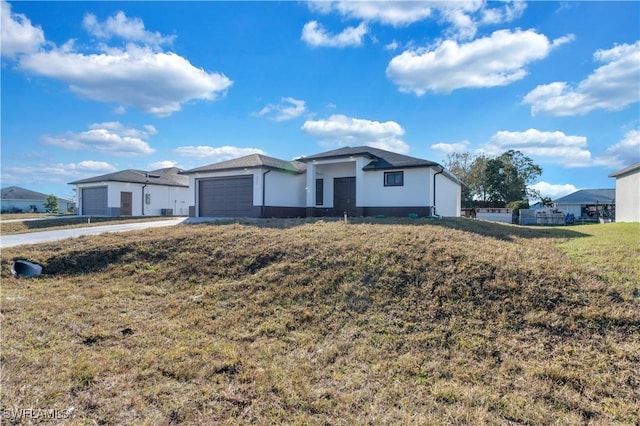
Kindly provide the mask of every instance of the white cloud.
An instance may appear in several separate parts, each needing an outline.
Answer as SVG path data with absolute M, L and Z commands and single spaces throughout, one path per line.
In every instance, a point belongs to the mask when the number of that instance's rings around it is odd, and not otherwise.
M 232 82 L 223 74 L 209 73 L 195 67 L 186 59 L 174 53 L 153 52 L 150 48 L 136 46 L 129 44 L 125 50 L 112 49 L 107 53 L 86 55 L 68 51 L 67 47 L 21 57 L 20 64 L 21 69 L 66 82 L 72 91 L 82 96 L 96 101 L 117 103 L 125 107 L 133 107 L 158 116 L 166 116 L 181 109 L 181 104 L 193 99 L 213 100 L 231 86 Z
M 44 33 L 41 27 L 34 27 L 29 19 L 23 14 L 16 14 L 11 12 L 11 5 L 4 0 L 0 2 L 0 32 L 1 48 L 2 56 L 13 57 L 17 54 L 36 52 L 45 41 Z
M 46 144 L 60 147 L 65 149 L 74 150 L 94 151 L 115 156 L 123 156 L 125 157 L 147 155 L 155 152 L 144 139 L 157 133 L 153 126 L 146 126 L 142 129 L 127 128 L 118 122 L 108 122 L 104 123 L 96 123 L 89 126 L 89 130 L 79 133 L 67 132 L 63 135 L 57 136 L 45 135 L 41 137 L 41 141 Z
M 511 21 L 521 16 L 527 5 L 524 1 L 487 2 L 480 0 L 403 1 L 388 0 L 379 0 L 375 1 L 313 1 L 308 3 L 311 10 L 324 14 L 335 13 L 347 18 L 362 20 L 366 22 L 375 22 L 396 27 L 405 26 L 428 19 L 433 19 L 451 25 L 451 29 L 447 31 L 452 37 L 468 39 L 474 37 L 479 25 L 498 24 Z
M 424 19 L 432 15 L 432 2 L 416 1 L 390 1 L 380 0 L 378 1 L 326 1 L 310 2 L 309 5 L 312 10 L 326 14 L 336 12 L 343 16 L 351 18 L 369 21 L 376 21 L 386 24 L 396 26 L 407 25 Z
M 84 171 L 99 172 L 109 172 L 114 171 L 117 169 L 110 164 L 106 162 L 98 161 L 87 160 L 77 163 L 73 163 L 66 165 L 72 170 Z
M 453 143 L 439 143 L 431 145 L 430 149 L 441 152 L 445 154 L 450 154 L 458 152 L 467 152 L 470 141 L 466 140 L 462 140 L 464 141 Z
M 99 22 L 96 16 L 90 13 L 86 14 L 83 20 L 83 26 L 89 33 L 100 39 L 109 39 L 115 37 L 128 41 L 140 42 L 152 46 L 158 46 L 162 44 L 171 44 L 176 36 L 163 36 L 157 32 L 150 32 L 146 30 L 143 21 L 138 18 L 128 18 L 124 12 L 120 11 L 103 22 Z
M 207 158 L 217 162 L 228 160 L 252 154 L 266 154 L 263 150 L 255 148 L 242 148 L 230 146 L 213 147 L 209 146 L 186 146 L 182 147 L 179 147 L 173 150 L 177 154 L 184 157 L 190 157 L 202 159 Z
M 275 121 L 284 121 L 296 118 L 305 113 L 306 111 L 305 101 L 296 99 L 289 97 L 282 97 L 280 104 L 268 104 L 258 112 L 253 114 L 255 116 L 266 116 Z
M 499 30 L 486 37 L 462 44 L 452 40 L 446 40 L 433 47 L 406 51 L 391 60 L 386 70 L 387 76 L 405 92 L 412 92 L 420 96 L 429 91 L 436 93 L 448 93 L 456 89 L 504 86 L 523 78 L 527 73 L 525 66 L 531 62 L 545 58 L 553 48 L 567 41 L 571 37 L 564 37 L 555 42 L 550 42 L 547 37 L 532 30 L 522 31 Z
M 367 34 L 368 29 L 365 23 L 361 23 L 356 27 L 348 27 L 340 33 L 336 35 L 329 34 L 323 26 L 316 21 L 311 21 L 304 25 L 301 38 L 305 42 L 310 45 L 316 47 L 339 47 L 339 48 L 359 46 L 363 45 L 363 38 Z
M 567 135 L 559 131 L 548 132 L 535 129 L 529 129 L 523 132 L 499 131 L 492 136 L 487 144 L 480 149 L 490 156 L 497 156 L 510 149 L 516 150 L 538 161 L 546 161 L 561 164 L 567 167 L 585 167 L 591 165 L 591 152 L 586 149 L 587 143 L 587 137 Z
M 151 170 L 156 170 L 160 169 L 176 167 L 180 167 L 178 162 L 170 160 L 163 160 L 165 161 L 160 161 L 151 163 L 148 165 L 148 169 Z
M 538 191 L 541 197 L 548 197 L 554 200 L 564 196 L 568 195 L 577 191 L 578 190 L 574 185 L 570 184 L 553 184 L 543 181 L 538 182 L 538 183 L 531 185 L 531 188 Z
M 381 122 L 348 117 L 343 115 L 332 115 L 326 120 L 306 121 L 302 127 L 303 132 L 318 138 L 324 145 L 341 147 L 348 146 L 368 145 L 374 147 L 401 153 L 409 152 L 409 146 L 399 138 L 406 132 L 399 124 L 393 121 Z
M 638 94 L 640 90 L 640 40 L 633 44 L 624 44 L 616 46 L 608 50 L 599 50 L 594 53 L 594 60 L 603 64 L 575 87 L 566 82 L 555 82 L 538 86 L 524 97 L 523 103 L 531 106 L 531 115 L 548 114 L 556 116 L 567 116 L 585 114 L 596 109 L 615 110 L 620 110 L 629 105 L 640 101 Z
M 10 14 L 10 5 L 2 1 L 2 54 L 8 56 L 24 53 L 18 57 L 18 69 L 61 81 L 69 86 L 70 90 L 82 97 L 101 102 L 115 103 L 114 112 L 121 115 L 129 108 L 135 108 L 159 116 L 167 116 L 181 109 L 183 104 L 192 100 L 213 100 L 225 94 L 233 82 L 222 73 L 208 72 L 191 64 L 188 60 L 173 52 L 161 52 L 160 45 L 171 43 L 176 36 L 164 36 L 156 32 L 147 31 L 142 20 L 127 17 L 122 11 L 101 23 L 93 14 L 86 14 L 83 25 L 91 34 L 105 41 L 116 37 L 126 41 L 126 47 L 113 47 L 101 42 L 95 47 L 100 50 L 92 53 L 76 50 L 73 39 L 59 47 L 43 48 L 54 43 L 46 43 L 42 29 L 34 27 L 24 15 Z
M 65 183 L 85 176 L 89 173 L 94 174 L 109 173 L 117 169 L 109 163 L 88 160 L 75 163 L 52 163 L 42 164 L 35 166 L 11 167 L 3 167 L 1 180 L 5 183 L 35 184 Z
M 640 162 L 640 129 L 635 129 L 626 133 L 623 139 L 619 142 L 607 148 L 602 154 L 598 155 L 594 161 L 594 165 L 613 167 L 623 167 Z

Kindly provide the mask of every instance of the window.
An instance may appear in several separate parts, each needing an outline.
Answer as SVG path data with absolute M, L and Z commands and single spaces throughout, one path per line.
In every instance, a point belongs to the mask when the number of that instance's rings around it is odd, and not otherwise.
M 318 205 L 322 205 L 324 204 L 323 199 L 323 179 L 316 179 L 316 186 L 315 191 L 316 199 L 315 204 Z
M 403 171 L 400 171 L 396 172 L 385 172 L 384 175 L 384 186 L 402 186 L 404 185 L 403 178 Z

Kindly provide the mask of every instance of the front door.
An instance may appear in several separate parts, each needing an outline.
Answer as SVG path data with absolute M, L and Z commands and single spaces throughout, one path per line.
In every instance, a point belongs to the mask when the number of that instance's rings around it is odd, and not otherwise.
M 334 209 L 336 215 L 341 216 L 346 212 L 349 216 L 357 216 L 356 207 L 356 182 L 355 177 L 347 177 L 345 178 L 334 178 Z
M 121 192 L 120 211 L 120 215 L 127 216 L 131 216 L 132 214 L 132 192 Z

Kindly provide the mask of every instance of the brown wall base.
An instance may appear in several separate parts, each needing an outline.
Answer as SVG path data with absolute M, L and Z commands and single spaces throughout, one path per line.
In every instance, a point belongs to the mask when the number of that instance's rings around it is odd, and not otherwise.
M 343 217 L 344 211 L 337 211 L 332 208 L 298 207 L 260 206 L 255 206 L 251 217 L 278 218 L 322 217 Z M 423 207 L 357 207 L 355 210 L 355 217 L 370 216 L 368 217 L 382 215 L 386 217 L 406 217 L 410 214 L 416 214 L 422 217 L 431 215 L 431 207 Z M 190 205 L 189 212 L 189 217 L 195 217 L 195 208 Z

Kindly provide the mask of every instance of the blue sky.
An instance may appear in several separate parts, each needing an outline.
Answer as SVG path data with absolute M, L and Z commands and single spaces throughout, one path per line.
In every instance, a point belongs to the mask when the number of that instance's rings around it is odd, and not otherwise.
M 583 188 L 612 188 L 616 184 L 607 174 L 640 161 L 640 2 L 327 1 L 309 2 L 2 2 L 1 147 L 1 187 L 13 185 L 66 197 L 74 195 L 69 181 L 130 168 L 148 170 L 173 166 L 189 169 L 257 152 L 285 160 L 345 146 L 368 145 L 442 163 L 453 151 L 496 156 L 509 149 L 520 150 L 542 167 L 543 173 L 534 187 L 553 199 Z

